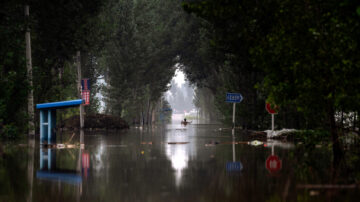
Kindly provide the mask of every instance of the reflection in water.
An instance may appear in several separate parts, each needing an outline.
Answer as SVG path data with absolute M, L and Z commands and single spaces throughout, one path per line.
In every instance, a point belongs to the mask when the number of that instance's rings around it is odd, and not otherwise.
M 38 179 L 51 180 L 73 184 L 79 184 L 82 182 L 82 178 L 80 174 L 76 171 L 78 170 L 66 169 L 58 168 L 56 162 L 56 149 L 47 148 L 40 148 L 40 170 L 37 171 L 36 176 Z
M 178 186 L 180 185 L 183 169 L 187 168 L 188 164 L 189 157 L 188 156 L 187 149 L 188 145 L 168 145 L 170 144 L 166 145 L 166 154 L 171 161 L 172 167 L 175 171 L 176 186 Z
M 94 163 L 93 162 L 92 166 L 96 173 L 101 174 L 101 173 L 105 166 L 103 160 L 102 156 L 104 155 L 104 143 L 105 145 L 104 141 L 101 141 L 99 144 L 99 145 L 94 153 L 94 158 L 95 156 Z
M 170 159 L 172 167 L 175 171 L 175 183 L 178 188 L 181 183 L 181 179 L 183 175 L 183 171 L 187 168 L 190 156 L 195 158 L 196 154 L 195 143 L 194 138 L 190 143 L 189 137 L 190 131 L 195 130 L 189 125 L 184 126 L 178 125 L 168 125 L 167 129 L 165 146 L 166 150 L 166 156 Z M 175 144 L 168 144 L 170 142 Z M 183 143 L 188 143 L 184 145 Z M 177 143 L 182 143 L 180 144 L 176 144 Z
M 28 156 L 28 161 L 27 170 L 29 185 L 29 193 L 27 197 L 27 202 L 33 201 L 32 200 L 33 189 L 34 167 L 34 162 L 35 154 L 34 156 L 35 150 L 35 138 L 34 136 L 30 136 L 28 140 L 28 149 L 29 147 Z
M 256 146 L 240 141 L 232 141 L 231 132 L 219 135 L 208 125 L 189 125 L 183 128 L 179 124 L 151 131 L 134 129 L 124 134 L 102 135 L 86 135 L 84 139 L 87 144 L 86 150 L 72 149 L 53 149 L 32 147 L 33 142 L 29 141 L 29 153 L 25 153 L 26 147 L 19 145 L 5 145 L 0 155 L 0 201 L 68 201 L 183 201 L 296 201 L 300 200 L 315 201 L 356 201 L 360 196 L 358 181 L 360 163 L 358 150 L 348 151 L 352 158 L 348 158 L 336 168 L 332 168 L 333 162 L 331 148 L 325 146 L 319 147 L 304 144 L 295 146 L 278 142 L 264 142 L 263 146 Z M 269 159 L 268 167 L 274 171 L 275 175 L 270 174 L 265 165 L 268 156 L 278 155 L 278 159 Z M 67 177 L 72 179 L 80 176 L 81 183 L 70 183 L 63 179 Z M 170 142 L 187 142 L 187 144 L 167 144 Z M 80 158 L 82 162 L 79 172 L 77 166 Z M 32 167 L 35 171 L 35 177 L 31 179 Z M 209 142 L 219 143 L 209 146 Z M 92 169 L 96 170 L 94 176 Z M 241 136 L 236 138 L 241 141 Z M 282 161 L 281 166 L 277 161 Z M 78 155 L 80 151 L 83 155 Z

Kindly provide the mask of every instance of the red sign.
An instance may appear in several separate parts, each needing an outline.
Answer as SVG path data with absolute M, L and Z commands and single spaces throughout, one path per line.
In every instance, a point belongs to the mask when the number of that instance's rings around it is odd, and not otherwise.
M 268 113 L 273 114 L 277 114 L 278 112 L 278 107 L 276 106 L 273 108 L 272 108 L 270 103 L 267 102 L 265 107 L 268 112 Z
M 89 79 L 85 78 L 86 79 L 82 79 L 81 82 L 82 90 L 90 90 L 90 88 Z
M 274 155 L 270 155 L 267 159 L 265 164 L 267 169 L 270 173 L 274 173 L 279 171 L 280 169 L 281 171 L 282 163 L 278 156 Z
M 90 91 L 88 90 L 83 90 L 82 93 L 82 99 L 86 101 L 85 102 L 83 105 L 89 105 L 90 103 Z

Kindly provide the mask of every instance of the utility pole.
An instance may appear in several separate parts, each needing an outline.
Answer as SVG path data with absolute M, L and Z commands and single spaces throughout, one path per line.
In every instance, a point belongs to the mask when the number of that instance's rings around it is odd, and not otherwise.
M 77 88 L 78 86 L 78 94 L 80 98 L 82 98 L 81 91 L 82 91 L 81 86 L 81 78 L 82 80 L 81 73 L 81 60 L 80 51 L 77 51 L 76 58 L 77 62 L 76 60 L 77 68 L 78 77 L 78 81 L 77 84 L 78 82 Z M 82 104 L 80 106 L 80 129 L 82 130 L 84 126 L 84 108 Z
M 25 35 L 26 45 L 26 59 L 27 73 L 27 77 L 29 84 L 30 88 L 30 92 L 28 94 L 28 118 L 29 116 L 28 124 L 29 130 L 28 128 L 29 135 L 35 135 L 34 116 L 34 105 L 33 88 L 33 84 L 32 67 L 31 48 L 30 30 L 29 25 L 29 5 L 25 5 L 25 16 L 27 21 L 26 24 L 26 31 Z

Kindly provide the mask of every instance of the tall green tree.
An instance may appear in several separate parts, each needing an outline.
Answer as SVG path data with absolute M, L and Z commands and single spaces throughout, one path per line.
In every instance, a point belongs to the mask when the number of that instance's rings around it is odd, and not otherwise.
M 206 1 L 184 1 L 183 6 L 186 11 L 193 13 L 205 20 L 211 25 L 207 32 L 211 36 L 205 39 L 212 48 L 211 53 L 220 56 L 215 59 L 219 63 L 212 71 L 219 72 L 224 79 L 217 80 L 222 88 L 227 90 L 252 91 L 250 94 L 246 93 L 244 101 L 249 97 L 253 104 L 262 99 L 274 102 L 287 111 L 297 111 L 298 120 L 303 120 L 304 126 L 328 128 L 332 135 L 334 146 L 334 152 L 339 147 L 337 126 L 335 120 L 335 113 L 339 111 L 354 112 L 359 111 L 359 105 L 357 101 L 359 97 L 359 47 L 359 3 L 351 0 L 342 2 L 334 1 L 288 1 L 284 0 L 259 2 L 255 1 L 243 1 L 229 0 L 225 1 L 213 0 Z M 260 105 L 248 106 L 251 112 L 255 112 Z M 190 71 L 195 68 L 189 65 Z M 253 88 L 257 82 L 257 90 Z M 260 113 L 254 117 L 259 117 Z M 228 72 L 224 74 L 220 72 Z
M 5 1 L 0 3 L 0 81 L 0 137 L 4 134 L 14 135 L 18 132 L 23 132 L 25 128 L 20 128 L 18 127 L 26 125 L 26 102 L 27 92 L 29 88 L 26 79 L 25 49 L 24 32 L 24 7 L 17 1 Z
M 72 78 L 73 72 L 73 60 L 76 50 L 89 51 L 94 52 L 94 47 L 99 47 L 105 37 L 101 37 L 99 18 L 98 14 L 102 6 L 105 1 L 93 1 L 89 2 L 81 0 L 72 1 L 64 0 L 54 2 L 50 1 L 27 1 L 20 0 L 14 1 L 1 2 L 0 17 L 1 21 L 0 24 L 1 28 L 0 39 L 1 39 L 0 54 L 1 59 L 0 66 L 1 75 L 0 82 L 0 92 L 2 95 L 0 99 L 0 117 L 1 133 L 8 131 L 10 128 L 19 129 L 25 128 L 26 110 L 26 102 L 25 98 L 29 89 L 26 79 L 25 50 L 24 32 L 26 27 L 30 26 L 32 41 L 33 69 L 35 103 L 50 101 L 57 101 L 61 99 L 70 99 L 76 97 L 75 79 Z M 30 4 L 30 19 L 24 19 L 24 4 Z
M 308 117 L 316 117 L 318 121 L 325 127 L 330 129 L 334 144 L 339 144 L 335 115 L 336 111 L 345 111 L 349 112 L 359 111 L 360 85 L 360 62 L 358 57 L 360 53 L 359 45 L 360 19 L 355 10 L 358 5 L 355 1 L 346 1 L 342 2 L 334 1 L 314 1 L 310 2 L 298 1 L 278 1 L 279 9 L 275 10 L 275 22 L 271 32 L 264 37 L 254 51 L 254 62 L 265 69 L 266 75 L 263 85 L 270 98 L 280 105 L 293 104 Z
M 179 4 L 167 1 L 139 1 L 125 0 L 123 1 L 115 1 L 110 4 L 114 5 L 108 9 L 112 16 L 116 16 L 113 23 L 115 28 L 111 39 L 104 50 L 102 59 L 101 60 L 106 80 L 108 87 L 106 91 L 107 107 L 107 112 L 121 116 L 133 122 L 150 123 L 151 116 L 159 102 L 163 94 L 168 88 L 168 84 L 173 76 L 175 71 L 174 65 L 177 63 L 178 42 L 176 36 L 180 32 L 181 28 L 180 24 L 183 12 Z

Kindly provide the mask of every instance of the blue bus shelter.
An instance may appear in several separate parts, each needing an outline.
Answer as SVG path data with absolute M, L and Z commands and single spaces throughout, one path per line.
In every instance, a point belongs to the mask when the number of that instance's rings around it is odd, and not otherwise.
M 52 144 L 56 143 L 56 133 L 55 129 L 56 125 L 56 110 L 59 109 L 72 107 L 76 107 L 84 103 L 84 100 L 80 99 L 76 99 L 78 100 L 74 100 L 55 102 L 38 104 L 37 103 L 36 108 L 40 110 L 40 143 L 42 144 L 46 143 L 48 144 Z

